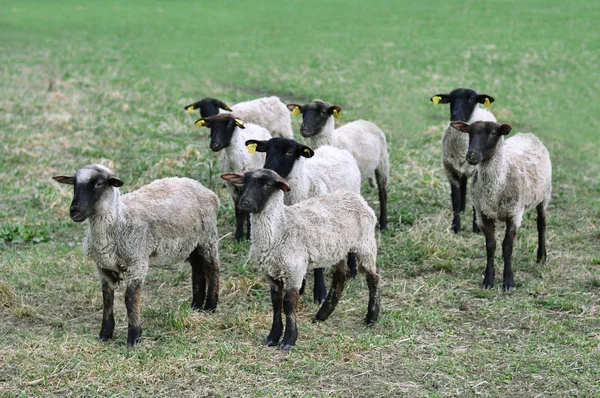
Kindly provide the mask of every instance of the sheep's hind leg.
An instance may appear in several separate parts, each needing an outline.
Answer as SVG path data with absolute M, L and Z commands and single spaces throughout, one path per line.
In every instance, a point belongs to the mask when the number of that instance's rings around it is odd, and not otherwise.
M 193 310 L 201 310 L 205 301 L 206 291 L 206 283 L 205 262 L 204 258 L 197 248 L 190 254 L 189 260 L 192 270 L 192 302 L 191 306 Z
M 380 301 L 379 280 L 379 276 L 374 272 L 367 272 L 366 278 L 369 290 L 369 296 L 368 309 L 365 321 L 366 326 L 370 326 L 374 324 L 377 320 L 379 315 L 380 309 Z
M 546 261 L 547 256 L 546 249 L 546 210 L 544 207 L 544 203 L 540 203 L 537 207 L 537 221 L 538 237 L 538 241 L 537 262 L 544 264 Z
M 207 278 L 207 293 L 206 302 L 204 308 L 205 311 L 214 311 L 216 308 L 218 303 L 219 283 L 220 262 L 217 256 L 216 258 L 207 259 L 205 262 L 205 271 Z
M 461 224 L 460 213 L 461 199 L 460 184 L 458 179 L 453 178 L 449 178 L 450 185 L 451 189 L 451 196 L 453 212 L 453 219 L 451 227 L 454 233 L 460 233 Z
M 487 261 L 483 283 L 484 289 L 489 289 L 493 288 L 494 282 L 494 257 L 496 248 L 495 233 L 495 228 L 494 221 L 488 218 L 483 214 L 481 214 L 482 220 L 482 230 L 485 236 L 486 242 L 486 247 Z
M 283 294 L 283 281 L 270 279 L 270 280 L 271 290 L 270 288 L 273 310 L 273 318 L 272 327 L 266 341 L 265 345 L 270 347 L 277 345 L 281 337 L 283 330 L 282 316 Z
M 283 301 L 283 306 L 286 316 L 286 324 L 284 337 L 280 347 L 283 350 L 290 350 L 295 345 L 298 335 L 297 321 L 296 314 L 299 292 L 297 288 L 292 288 L 286 292 Z
M 313 270 L 314 274 L 314 287 L 313 296 L 315 304 L 320 304 L 324 302 L 327 296 L 327 292 L 325 284 L 323 268 L 317 268 Z
M 380 232 L 384 232 L 386 230 L 387 226 L 387 178 L 383 172 L 376 170 L 375 173 L 378 189 L 378 193 L 380 205 L 380 209 L 379 226 Z
M 512 221 L 508 220 L 506 224 L 506 230 L 505 237 L 502 244 L 502 248 L 504 264 L 503 281 L 503 291 L 511 291 L 514 287 L 514 278 L 512 268 L 512 256 L 514 241 L 516 235 L 517 229 L 516 225 Z
M 325 301 L 315 316 L 312 322 L 324 321 L 331 315 L 338 303 L 345 286 L 347 278 L 347 269 L 345 261 L 341 261 L 335 265 L 332 270 L 332 285 Z
M 114 330 L 115 324 L 114 316 L 113 312 L 114 296 L 114 290 L 109 282 L 106 278 L 102 277 L 101 280 L 102 285 L 103 303 L 103 314 L 101 330 L 98 338 L 102 341 L 106 341 L 112 338 Z
M 347 262 L 348 268 L 350 272 L 349 277 L 350 279 L 354 279 L 356 277 L 357 273 L 357 266 L 356 253 L 348 253 Z
M 131 348 L 138 344 L 141 338 L 142 334 L 140 312 L 140 305 L 142 281 L 136 280 L 128 284 L 125 293 L 125 302 L 127 310 L 128 320 L 128 328 L 127 347 Z

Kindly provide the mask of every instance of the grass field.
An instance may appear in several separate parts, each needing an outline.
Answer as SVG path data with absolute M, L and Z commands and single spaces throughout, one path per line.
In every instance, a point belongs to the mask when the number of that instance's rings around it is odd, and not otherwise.
M 600 104 L 600 4 L 590 1 L 502 1 L 498 2 L 390 1 L 182 2 L 118 1 L 86 2 L 0 1 L 0 396 L 93 395 L 114 396 L 511 396 L 600 396 Z M 320 97 L 343 107 L 342 123 L 363 117 L 376 123 L 387 133 L 391 164 L 389 231 L 380 237 L 379 265 L 384 284 L 380 322 L 368 331 L 361 325 L 368 297 L 365 280 L 352 280 L 331 318 L 321 325 L 309 322 L 317 309 L 309 294 L 300 300 L 299 344 L 289 353 L 261 346 L 270 328 L 271 306 L 265 279 L 246 259 L 249 243 L 236 244 L 228 233 L 233 230 L 233 207 L 217 176 L 215 155 L 208 149 L 208 131 L 195 128 L 182 106 L 208 95 L 234 102 L 270 94 L 301 104 Z M 98 342 L 103 298 L 92 261 L 83 256 L 80 243 L 87 224 L 74 224 L 67 215 L 72 192 L 50 178 L 96 162 L 111 166 L 125 182 L 124 193 L 165 175 L 191 176 L 215 190 L 221 199 L 220 223 L 221 285 L 219 308 L 214 315 L 190 311 L 191 286 L 189 265 L 150 270 L 142 300 L 143 341 L 136 350 L 126 350 L 127 324 L 121 291 L 117 292 L 115 340 Z M 449 188 L 441 167 L 440 138 L 449 116 L 448 106 L 431 104 L 429 96 L 465 86 L 495 97 L 494 111 L 499 121 L 512 124 L 514 131 L 534 131 L 549 148 L 553 163 L 553 198 L 549 212 L 547 265 L 535 264 L 537 241 L 534 213 L 527 216 L 514 244 L 515 293 L 480 289 L 485 260 L 483 237 L 466 231 L 455 237 L 448 229 L 451 218 Z M 377 192 L 365 186 L 362 193 L 377 210 Z M 497 250 L 497 267 L 503 264 Z

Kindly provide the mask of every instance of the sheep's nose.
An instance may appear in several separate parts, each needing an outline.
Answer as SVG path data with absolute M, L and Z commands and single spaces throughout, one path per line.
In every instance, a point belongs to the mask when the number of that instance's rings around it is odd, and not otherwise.
M 472 151 L 468 151 L 470 152 L 467 152 L 466 159 L 470 164 L 474 164 L 478 163 L 479 157 L 477 153 Z
M 246 198 L 242 198 L 240 201 L 240 208 L 245 211 L 250 211 L 252 208 L 252 202 L 250 199 Z

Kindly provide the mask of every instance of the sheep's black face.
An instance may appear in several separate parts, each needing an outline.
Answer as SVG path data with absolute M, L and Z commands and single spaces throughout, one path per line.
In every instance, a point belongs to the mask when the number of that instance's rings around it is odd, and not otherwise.
M 469 125 L 459 122 L 450 124 L 456 129 L 469 134 L 469 146 L 466 158 L 467 162 L 472 165 L 476 165 L 491 158 L 496 150 L 499 141 L 501 141 L 503 135 L 507 135 L 511 130 L 511 126 L 505 124 L 501 125 L 494 122 L 488 122 L 478 121 Z
M 485 94 L 478 94 L 474 91 L 470 89 L 458 88 L 447 94 L 438 94 L 432 98 L 432 102 L 435 97 L 439 97 L 436 103 L 450 103 L 450 121 L 468 121 L 470 118 L 478 103 L 485 104 L 487 99 L 490 104 L 495 101 L 493 98 Z
M 102 198 L 113 193 L 113 188 L 122 186 L 123 182 L 114 176 L 110 170 L 95 165 L 91 165 L 79 170 L 75 175 L 58 176 L 53 178 L 59 182 L 74 185 L 74 196 L 70 208 L 70 216 L 73 221 L 78 222 L 83 222 L 89 217 L 94 215 L 102 211 Z
M 337 106 L 332 106 L 322 101 L 317 100 L 300 107 L 299 108 L 303 118 L 302 124 L 300 130 L 301 135 L 304 137 L 309 137 L 317 135 L 322 131 L 329 119 L 329 118 L 333 116 L 334 111 L 340 112 L 341 109 Z
M 213 117 L 211 122 L 209 126 L 211 130 L 211 134 L 210 149 L 215 152 L 217 152 L 229 146 L 236 127 L 236 120 L 232 117 L 228 117 L 216 119 Z
M 301 156 L 307 158 L 313 157 L 314 153 L 312 149 L 291 139 L 281 138 L 274 138 L 267 141 L 262 141 L 250 140 L 246 141 L 246 146 L 252 145 L 256 144 L 256 152 L 266 152 L 266 158 L 264 168 L 275 171 L 281 177 L 286 178 L 293 169 L 295 163 Z
M 265 169 L 260 169 L 252 171 L 246 172 L 243 176 L 244 192 L 241 197 L 239 203 L 240 210 L 251 213 L 259 213 L 263 211 L 268 201 L 274 193 L 280 190 L 289 191 L 289 187 L 286 181 L 273 171 Z M 227 180 L 234 183 L 236 181 Z

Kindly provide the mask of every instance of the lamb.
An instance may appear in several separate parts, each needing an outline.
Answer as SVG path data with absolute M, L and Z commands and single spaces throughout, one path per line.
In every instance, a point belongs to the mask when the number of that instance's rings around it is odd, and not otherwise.
M 293 134 L 290 115 L 284 103 L 277 96 L 271 96 L 238 103 L 229 108 L 224 102 L 213 98 L 205 98 L 192 104 L 185 106 L 184 109 L 191 113 L 198 108 L 202 117 L 205 118 L 223 113 L 223 111 L 232 112 L 239 118 L 248 123 L 252 123 L 265 128 L 272 134 L 287 138 L 293 138 Z
M 361 175 L 357 165 L 351 154 L 347 151 L 327 145 L 320 147 L 314 151 L 309 147 L 290 139 L 280 138 L 273 138 L 267 141 L 249 140 L 244 144 L 253 151 L 266 153 L 264 168 L 272 170 L 287 180 L 292 189 L 284 194 L 284 204 L 289 205 L 299 203 L 309 198 L 320 196 L 339 189 L 350 191 L 360 194 Z M 326 298 L 326 289 L 323 274 L 323 269 L 318 268 L 314 270 L 314 301 L 320 305 Z M 354 278 L 356 274 L 356 262 L 354 254 L 350 253 L 348 257 L 348 263 L 351 272 L 350 277 Z
M 252 244 L 249 256 L 266 272 L 271 288 L 271 296 L 274 313 L 272 327 L 266 341 L 267 346 L 278 345 L 283 329 L 281 309 L 282 305 L 286 315 L 286 330 L 280 348 L 287 351 L 295 345 L 298 335 L 296 317 L 297 303 L 302 282 L 308 269 L 321 268 L 331 268 L 333 273 L 332 284 L 328 295 L 313 321 L 325 321 L 335 309 L 345 285 L 347 274 L 345 263 L 347 252 L 356 253 L 361 273 L 365 273 L 369 291 L 369 302 L 365 322 L 368 327 L 377 321 L 380 308 L 379 276 L 376 267 L 377 246 L 375 236 L 376 217 L 373 211 L 359 194 L 340 190 L 318 197 L 311 198 L 291 206 L 284 206 L 284 193 L 290 190 L 288 183 L 272 170 L 261 169 L 244 173 L 228 173 L 220 177 L 234 184 L 244 184 L 244 193 L 240 200 L 240 206 L 251 213 L 252 225 Z
M 139 343 L 142 333 L 140 318 L 140 306 L 141 290 L 149 265 L 173 265 L 188 259 L 192 268 L 192 309 L 213 311 L 218 303 L 219 269 L 217 218 L 219 203 L 217 195 L 196 181 L 186 178 L 163 178 L 123 196 L 118 192 L 123 183 L 109 168 L 96 164 L 86 166 L 75 173 L 52 177 L 60 183 L 74 185 L 74 197 L 70 207 L 70 218 L 79 223 L 89 218 L 89 224 L 83 245 L 85 254 L 93 258 L 101 282 L 103 295 L 103 317 L 99 339 L 105 341 L 112 338 L 115 325 L 113 311 L 114 289 L 122 280 L 126 286 L 125 297 L 128 319 L 127 347 L 131 348 Z
M 451 188 L 451 197 L 453 212 L 453 220 L 451 226 L 454 233 L 459 233 L 461 226 L 460 214 L 465 211 L 467 194 L 466 196 L 468 178 L 472 175 L 474 168 L 465 160 L 468 147 L 468 137 L 452 128 L 450 123 L 442 135 L 442 163 Z M 495 99 L 486 94 L 478 94 L 470 89 L 458 88 L 447 94 L 438 94 L 430 98 L 434 104 L 443 103 L 450 103 L 450 122 L 463 121 L 469 123 L 476 121 L 489 121 L 496 122 L 496 118 L 489 110 L 481 108 L 476 104 L 483 104 L 489 108 Z M 479 233 L 474 209 L 473 232 Z
M 199 127 L 205 126 L 211 129 L 210 149 L 215 152 L 221 151 L 219 159 L 219 166 L 222 173 L 233 172 L 243 172 L 260 168 L 264 165 L 265 154 L 252 155 L 246 150 L 244 142 L 250 138 L 266 140 L 272 138 L 266 129 L 254 124 L 246 123 L 233 114 L 221 114 L 215 116 L 198 119 L 194 124 Z M 233 200 L 236 222 L 235 240 L 239 242 L 243 236 L 243 228 L 244 220 L 247 219 L 247 238 L 250 239 L 250 226 L 249 215 L 240 210 L 238 204 L 242 191 L 242 187 L 231 184 L 227 184 L 228 191 Z
M 535 207 L 537 211 L 538 244 L 537 262 L 546 261 L 546 221 L 548 204 L 551 198 L 552 182 L 552 167 L 548 151 L 541 141 L 531 133 L 524 134 L 520 133 L 505 141 L 503 136 L 508 134 L 512 129 L 510 125 L 479 121 L 469 125 L 463 122 L 451 122 L 453 128 L 469 135 L 469 145 L 466 157 L 467 161 L 475 167 L 471 185 L 471 197 L 476 211 L 478 223 L 486 238 L 487 262 L 483 283 L 485 290 L 494 286 L 495 221 L 506 221 L 506 232 L 502 247 L 504 264 L 503 281 L 503 291 L 511 291 L 514 286 L 512 266 L 512 255 L 514 239 L 524 214 Z
M 387 224 L 387 183 L 389 179 L 389 158 L 385 134 L 373 123 L 363 120 L 356 120 L 334 130 L 334 118 L 341 118 L 341 108 L 318 99 L 306 105 L 288 104 L 288 109 L 295 115 L 302 115 L 303 119 L 300 131 L 301 135 L 306 138 L 311 147 L 316 148 L 322 145 L 329 145 L 348 150 L 356 160 L 363 180 L 372 180 L 374 174 L 378 189 L 380 206 L 379 227 L 381 232 L 385 231 Z

